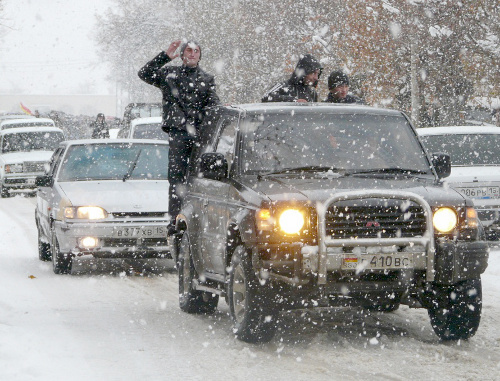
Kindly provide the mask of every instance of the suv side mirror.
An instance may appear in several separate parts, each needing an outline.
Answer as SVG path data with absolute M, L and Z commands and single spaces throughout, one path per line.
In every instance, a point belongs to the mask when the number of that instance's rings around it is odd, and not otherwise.
M 227 177 L 228 169 L 228 164 L 223 154 L 219 153 L 206 153 L 201 156 L 200 163 L 200 172 L 203 177 L 210 179 L 216 180 L 220 180 Z
M 444 178 L 448 177 L 451 173 L 451 160 L 450 155 L 449 155 L 445 153 L 435 153 L 431 154 L 432 165 L 433 165 L 439 178 Z
M 38 187 L 47 187 L 52 185 L 52 183 L 53 179 L 51 175 L 40 175 L 42 176 L 37 176 L 35 180 L 35 185 Z

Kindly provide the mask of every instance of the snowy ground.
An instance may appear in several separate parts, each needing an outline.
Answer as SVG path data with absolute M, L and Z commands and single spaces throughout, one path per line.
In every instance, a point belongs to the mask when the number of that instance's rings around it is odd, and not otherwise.
M 388 380 L 500 380 L 500 250 L 492 249 L 488 268 L 483 277 L 483 312 L 481 325 L 476 335 L 467 342 L 441 343 L 432 331 L 426 311 L 402 307 L 394 313 L 362 316 L 359 310 L 335 310 L 320 319 L 317 313 L 287 316 L 280 332 L 272 342 L 262 345 L 250 345 L 233 339 L 227 305 L 221 300 L 218 312 L 212 316 L 193 316 L 182 313 L 178 308 L 177 291 L 177 277 L 170 261 L 165 261 L 165 271 L 151 271 L 144 274 L 134 271 L 133 265 L 120 263 L 118 269 L 107 263 L 98 263 L 97 268 L 88 261 L 76 267 L 73 275 L 54 275 L 50 264 L 38 260 L 34 212 L 35 198 L 17 197 L 0 200 L 0 380 L 9 380 L 236 380 Z

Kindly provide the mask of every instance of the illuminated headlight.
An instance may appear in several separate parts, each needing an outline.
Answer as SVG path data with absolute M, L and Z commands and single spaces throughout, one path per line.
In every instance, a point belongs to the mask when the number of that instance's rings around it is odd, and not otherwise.
M 97 247 L 99 243 L 99 240 L 95 237 L 85 237 L 80 239 L 80 247 L 86 249 L 91 249 Z
M 299 233 L 304 225 L 304 218 L 303 214 L 299 211 L 294 209 L 288 209 L 283 212 L 280 216 L 278 222 L 279 220 L 279 228 L 287 234 L 295 234 Z
M 444 233 L 448 233 L 452 231 L 456 228 L 458 222 L 458 218 L 456 212 L 452 209 L 447 207 L 443 207 L 438 209 L 434 212 L 433 221 L 434 228 L 439 232 Z
M 23 172 L 23 165 L 21 164 L 6 164 L 5 167 L 5 172 L 8 173 L 16 173 Z
M 94 206 L 87 207 L 66 207 L 64 210 L 64 217 L 68 219 L 90 219 L 88 220 L 102 219 L 106 218 L 108 214 L 103 208 Z

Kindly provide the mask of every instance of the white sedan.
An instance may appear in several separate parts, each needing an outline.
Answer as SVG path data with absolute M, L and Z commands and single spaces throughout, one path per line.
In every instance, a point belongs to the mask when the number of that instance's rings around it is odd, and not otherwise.
M 52 157 L 49 168 L 45 175 L 37 177 L 36 183 L 38 187 L 35 215 L 38 233 L 39 259 L 52 260 L 54 273 L 70 273 L 74 256 L 91 255 L 98 258 L 168 258 L 170 253 L 167 237 L 167 226 L 170 220 L 168 213 L 168 143 L 164 141 L 121 139 L 114 140 L 79 140 L 62 142 Z
M 473 126 L 451 126 L 446 127 L 418 128 L 417 132 L 426 148 L 430 153 L 443 152 L 450 154 L 452 168 L 450 176 L 445 179 L 445 183 L 456 189 L 464 195 L 472 199 L 489 239 L 494 240 L 500 238 L 500 127 Z

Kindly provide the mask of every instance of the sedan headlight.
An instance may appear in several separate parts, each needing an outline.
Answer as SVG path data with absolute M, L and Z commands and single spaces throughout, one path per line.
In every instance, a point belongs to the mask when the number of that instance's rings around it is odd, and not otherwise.
M 438 209 L 434 212 L 433 219 L 433 223 L 434 227 L 438 232 L 443 233 L 449 233 L 454 230 L 457 226 L 458 222 L 458 217 L 456 212 L 451 208 L 443 207 Z
M 6 164 L 5 167 L 5 172 L 8 173 L 18 173 L 23 172 L 23 164 Z
M 65 207 L 64 212 L 64 217 L 68 219 L 87 219 L 91 220 L 107 218 L 108 214 L 103 208 L 95 206 L 81 206 L 79 207 Z

